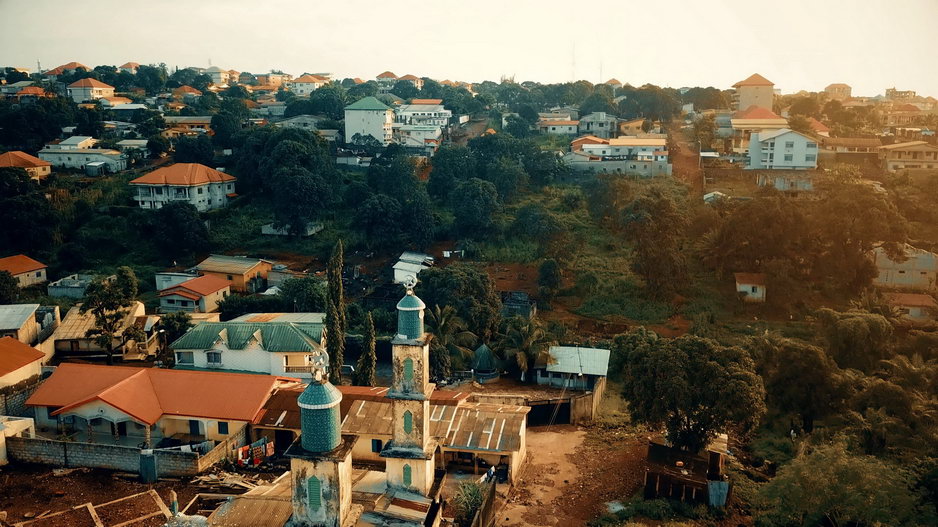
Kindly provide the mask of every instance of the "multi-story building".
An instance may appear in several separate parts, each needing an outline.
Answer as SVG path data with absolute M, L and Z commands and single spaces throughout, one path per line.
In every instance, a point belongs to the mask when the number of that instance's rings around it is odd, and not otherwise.
M 398 80 L 406 81 L 410 83 L 418 90 L 422 89 L 424 83 L 423 79 L 411 74 L 407 74 L 399 78 Z
M 774 95 L 774 83 L 757 73 L 744 80 L 740 81 L 733 85 L 735 92 L 733 99 L 737 111 L 748 109 L 753 106 L 766 109 L 770 111 L 773 109 Z
M 379 93 L 386 93 L 390 92 L 394 84 L 400 79 L 394 73 L 389 71 L 386 71 L 376 76 L 376 80 L 379 86 Z
M 904 257 L 901 261 L 894 259 L 881 247 L 874 249 L 872 256 L 873 262 L 879 274 L 873 280 L 874 285 L 885 288 L 930 291 L 935 289 L 938 277 L 938 254 L 917 248 L 907 244 L 903 249 Z
M 322 78 L 314 75 L 306 74 L 286 83 L 287 88 L 296 95 L 301 96 L 308 96 L 314 91 L 320 88 L 329 82 L 328 79 Z
M 67 88 L 68 96 L 72 98 L 74 102 L 80 103 L 114 96 L 115 91 L 114 87 L 92 78 L 84 78 L 70 84 Z
M 347 142 L 353 143 L 356 136 L 363 137 L 370 136 L 385 146 L 392 142 L 393 136 L 394 111 L 375 97 L 366 97 L 354 103 L 345 107 L 345 138 Z
M 395 118 L 396 122 L 410 125 L 430 125 L 442 128 L 448 126 L 452 117 L 452 111 L 445 108 L 442 104 L 442 99 L 413 99 L 410 104 L 404 104 L 397 108 L 395 112 Z
M 815 139 L 807 135 L 787 129 L 781 129 L 772 131 L 757 132 L 752 134 L 749 145 L 749 161 L 747 169 L 764 169 L 811 170 L 817 168 L 818 144 Z
M 894 101 L 908 101 L 914 99 L 916 96 L 916 92 L 913 90 L 898 90 L 894 87 L 885 90 L 885 96 L 887 100 Z
M 230 74 L 228 71 L 216 66 L 212 66 L 205 69 L 203 73 L 211 77 L 213 85 L 227 85 L 230 79 Z
M 893 171 L 911 169 L 938 169 L 938 146 L 922 141 L 912 141 L 883 146 L 879 147 L 879 157 L 883 168 L 888 171 Z
M 140 64 L 135 62 L 128 62 L 118 67 L 118 70 L 122 72 L 128 72 L 126 73 L 136 74 Z
M 442 137 L 442 132 L 440 127 L 432 125 L 415 125 L 395 125 L 395 133 L 394 140 L 408 150 L 417 154 L 429 157 L 439 148 Z
M 604 112 L 593 112 L 579 119 L 578 134 L 589 134 L 598 137 L 607 139 L 616 135 L 616 126 L 618 119 L 613 115 L 608 114 Z
M 208 313 L 217 311 L 219 303 L 227 297 L 230 291 L 230 282 L 213 275 L 206 275 L 197 277 L 171 286 L 159 292 L 160 302 L 160 307 L 163 312 L 171 312 L 178 311 Z
M 51 172 L 51 163 L 35 157 L 20 151 L 11 151 L 0 155 L 0 168 L 8 167 L 24 169 L 29 177 L 34 180 L 39 181 L 47 177 Z
M 851 98 L 852 89 L 849 85 L 841 83 L 835 83 L 827 86 L 824 91 L 830 99 L 841 101 Z
M 39 151 L 39 158 L 57 167 L 69 168 L 93 171 L 95 173 L 108 172 L 115 173 L 127 168 L 128 156 L 116 150 L 95 148 L 63 148 L 58 145 L 46 146 L 46 147 Z
M 748 153 L 750 137 L 754 133 L 772 131 L 788 128 L 788 120 L 763 107 L 757 106 L 751 106 L 746 110 L 733 113 L 730 120 L 730 136 L 732 140 L 732 149 L 734 153 L 743 154 Z
M 189 203 L 201 211 L 212 210 L 226 206 L 229 199 L 235 196 L 235 177 L 196 163 L 179 163 L 160 168 L 133 180 L 129 183 L 136 188 L 135 200 L 142 209 L 158 209 L 169 202 L 180 201 Z

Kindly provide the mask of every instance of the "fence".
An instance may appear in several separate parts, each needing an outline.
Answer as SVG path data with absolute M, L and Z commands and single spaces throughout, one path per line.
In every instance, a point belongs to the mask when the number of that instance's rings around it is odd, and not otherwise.
M 486 491 L 481 504 L 475 515 L 470 527 L 490 527 L 494 525 L 496 512 L 495 507 L 496 484 L 489 484 Z
M 20 417 L 31 417 L 33 414 L 32 410 L 25 405 L 26 400 L 36 391 L 41 383 L 41 376 L 34 376 L 16 384 L 0 389 L 0 415 L 4 415 Z

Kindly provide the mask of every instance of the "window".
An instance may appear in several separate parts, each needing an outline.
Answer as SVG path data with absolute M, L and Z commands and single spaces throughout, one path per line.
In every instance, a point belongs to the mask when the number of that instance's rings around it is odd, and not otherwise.
M 412 484 L 412 467 L 408 464 L 403 465 L 402 475 L 403 483 L 405 487 L 410 487 Z
M 228 281 L 232 281 L 233 280 L 233 276 L 231 275 L 227 275 L 227 279 Z
M 204 188 L 200 187 L 197 189 L 197 193 L 199 194 L 203 194 L 203 189 Z
M 217 426 L 218 434 L 223 435 L 228 435 L 229 431 L 229 429 L 228 422 L 222 421 L 218 421 Z
M 193 352 L 176 352 L 176 362 L 179 364 L 194 364 L 194 357 Z
M 794 141 L 786 141 L 785 146 L 787 148 L 794 148 Z
M 412 358 L 408 358 L 403 361 L 403 375 L 405 383 L 412 383 L 414 376 L 414 364 Z
M 807 144 L 807 148 L 810 149 L 816 149 L 818 145 L 817 144 L 816 142 L 808 142 Z
M 321 508 L 321 483 L 317 477 L 313 476 L 307 480 L 307 496 L 308 506 L 311 511 L 316 512 Z
M 163 193 L 163 189 L 161 188 L 157 188 L 156 187 L 155 192 L 158 195 L 162 195 Z
M 176 301 L 175 299 L 168 298 L 167 300 L 166 298 L 166 303 L 170 305 L 175 305 Z
M 187 307 L 190 305 L 190 301 L 186 300 L 182 300 L 181 303 L 181 304 L 183 307 Z
M 213 365 L 211 364 L 218 365 L 222 364 L 221 356 L 221 352 L 215 351 L 210 351 L 206 353 L 207 364 Z
M 793 159 L 793 155 L 791 154 L 785 154 L 784 156 L 784 160 L 787 162 L 791 162 Z
M 809 162 L 813 162 L 816 161 L 816 155 L 814 154 L 809 154 L 805 156 L 805 160 Z
M 408 410 L 403 413 L 403 429 L 406 434 L 410 435 L 413 431 L 413 414 Z
M 37 272 L 36 275 L 37 278 L 41 278 L 42 274 L 41 271 L 39 272 Z
M 382 441 L 378 439 L 372 439 L 372 443 L 371 441 L 372 446 L 371 448 L 372 452 L 380 452 L 382 449 Z
M 758 291 L 758 286 L 751 286 L 751 292 L 753 293 L 757 293 Z

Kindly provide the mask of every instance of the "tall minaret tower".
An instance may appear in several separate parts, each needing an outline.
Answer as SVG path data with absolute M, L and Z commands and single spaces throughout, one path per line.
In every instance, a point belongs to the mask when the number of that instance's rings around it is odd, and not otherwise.
M 397 333 L 392 342 L 392 383 L 387 396 L 392 400 L 392 437 L 380 454 L 386 461 L 386 474 L 388 487 L 402 489 L 428 496 L 434 477 L 434 457 L 437 444 L 429 435 L 429 399 L 436 385 L 429 382 L 429 336 L 424 333 L 424 312 L 426 305 L 412 292 L 417 280 L 413 279 L 404 284 L 407 288 L 406 295 L 397 303 L 398 319 Z
M 351 435 L 341 435 L 340 405 L 342 393 L 327 380 L 327 359 L 323 356 L 314 358 L 315 371 L 313 379 L 297 400 L 301 416 L 301 437 L 289 447 L 285 454 L 291 460 L 292 497 L 293 513 L 290 525 L 297 527 L 341 527 L 352 509 L 351 474 L 352 466 L 351 455 L 357 436 Z

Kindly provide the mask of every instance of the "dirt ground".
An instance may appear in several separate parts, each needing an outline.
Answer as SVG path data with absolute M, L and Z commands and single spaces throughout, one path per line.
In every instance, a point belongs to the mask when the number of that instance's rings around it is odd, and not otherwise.
M 527 439 L 529 461 L 523 470 L 521 479 L 507 497 L 500 496 L 497 525 L 506 527 L 582 526 L 605 511 L 606 502 L 630 496 L 638 490 L 644 475 L 644 444 L 639 437 L 622 432 L 564 425 L 549 427 L 535 427 L 528 430 Z

